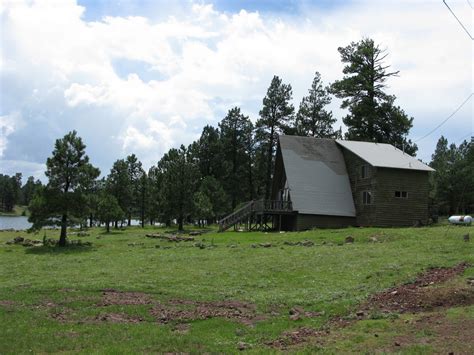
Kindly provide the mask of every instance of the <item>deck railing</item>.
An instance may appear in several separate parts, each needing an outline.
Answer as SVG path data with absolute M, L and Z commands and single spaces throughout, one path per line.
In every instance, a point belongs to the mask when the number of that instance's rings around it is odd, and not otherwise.
M 219 231 L 224 231 L 236 224 L 246 219 L 250 216 L 255 213 L 261 213 L 284 212 L 292 212 L 292 201 L 268 200 L 260 199 L 262 200 L 251 201 L 245 204 L 243 207 L 236 211 L 225 217 L 219 221 Z

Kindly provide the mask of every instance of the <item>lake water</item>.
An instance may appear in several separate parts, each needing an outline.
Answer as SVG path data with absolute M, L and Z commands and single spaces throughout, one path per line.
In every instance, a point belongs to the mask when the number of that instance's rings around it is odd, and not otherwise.
M 9 229 L 21 230 L 25 230 L 31 227 L 32 224 L 28 222 L 28 221 L 27 217 L 23 216 L 18 216 L 14 217 L 8 216 L 0 216 L 0 230 Z
M 31 227 L 32 224 L 28 222 L 28 218 L 24 216 L 17 216 L 13 217 L 9 216 L 0 216 L 0 230 L 10 229 L 21 230 L 25 230 Z M 138 220 L 132 219 L 131 222 L 132 226 L 138 226 L 140 225 L 140 221 Z

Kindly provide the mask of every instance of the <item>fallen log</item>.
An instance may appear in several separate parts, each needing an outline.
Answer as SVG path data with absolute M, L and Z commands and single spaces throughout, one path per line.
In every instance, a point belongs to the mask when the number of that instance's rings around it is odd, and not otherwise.
M 146 237 L 150 238 L 161 239 L 167 240 L 171 242 L 191 241 L 194 241 L 194 237 L 189 236 L 188 238 L 187 236 L 171 235 L 170 236 L 159 234 L 146 234 Z

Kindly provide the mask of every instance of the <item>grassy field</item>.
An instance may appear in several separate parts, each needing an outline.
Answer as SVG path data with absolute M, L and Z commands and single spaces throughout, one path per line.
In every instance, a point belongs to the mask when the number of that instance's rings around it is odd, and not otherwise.
M 0 353 L 54 352 L 111 353 L 153 352 L 238 352 L 240 348 L 250 352 L 273 352 L 283 350 L 310 352 L 317 350 L 329 353 L 391 351 L 413 353 L 438 351 L 445 354 L 450 351 L 470 353 L 474 350 L 474 341 L 469 335 L 474 329 L 474 305 L 470 301 L 474 286 L 466 286 L 469 278 L 474 276 L 474 268 L 470 267 L 444 285 L 428 285 L 428 289 L 443 287 L 468 293 L 466 302 L 432 309 L 428 312 L 392 313 L 372 313 L 356 318 L 357 310 L 369 297 L 388 288 L 415 280 L 419 273 L 433 267 L 450 267 L 465 261 L 474 265 L 474 227 L 439 227 L 387 229 L 375 228 L 355 228 L 335 230 L 317 230 L 298 233 L 211 232 L 195 237 L 195 241 L 172 242 L 144 237 L 146 233 L 157 233 L 165 230 L 148 227 L 145 231 L 137 227 L 105 234 L 102 229 L 91 229 L 88 236 L 71 235 L 70 239 L 93 245 L 62 248 L 40 246 L 28 247 L 5 243 L 17 236 L 41 240 L 44 236 L 58 238 L 59 231 L 40 232 L 36 235 L 19 232 L 0 232 Z M 285 347 L 275 346 L 276 341 L 289 336 L 293 331 L 297 340 Z M 311 241 L 310 246 L 292 245 L 300 241 Z M 470 232 L 471 242 L 465 242 L 462 236 Z M 354 243 L 344 243 L 348 235 L 354 238 Z

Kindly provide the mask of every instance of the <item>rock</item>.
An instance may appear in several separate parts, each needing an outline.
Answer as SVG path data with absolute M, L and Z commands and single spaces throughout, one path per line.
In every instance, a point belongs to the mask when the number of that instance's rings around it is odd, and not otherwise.
M 314 246 L 314 242 L 313 242 L 309 240 L 307 240 L 300 242 L 301 247 L 302 246 L 309 247 Z
M 463 237 L 463 239 L 465 242 L 469 242 L 470 241 L 470 237 L 469 232 L 467 235 L 466 233 Z
M 257 248 L 257 245 L 256 244 L 252 244 L 251 247 L 253 248 Z
M 25 239 L 23 243 L 21 245 L 25 247 L 31 247 L 35 245 L 31 240 L 27 239 Z
M 146 234 L 147 239 L 148 238 L 161 239 L 167 240 L 171 242 L 191 241 L 194 241 L 194 237 L 188 236 L 190 237 L 174 235 L 168 236 L 160 234 Z
M 206 247 L 206 245 L 202 243 L 198 242 L 199 243 L 195 243 L 194 246 L 199 248 L 201 249 L 205 249 Z
M 345 243 L 354 243 L 354 238 L 351 236 L 347 236 L 345 239 Z
M 365 313 L 363 312 L 365 311 L 360 311 L 362 310 L 356 312 L 356 314 L 357 317 L 363 317 Z
M 395 342 L 394 345 L 398 347 L 402 345 L 398 342 Z
M 20 236 L 18 236 L 14 238 L 13 241 L 16 244 L 23 243 L 25 240 L 26 239 Z
M 289 312 L 290 315 L 292 315 L 304 313 L 304 309 L 300 307 L 296 306 L 292 308 L 291 308 Z
M 300 314 L 294 314 L 289 317 L 291 319 L 289 320 L 296 321 L 301 319 Z
M 188 234 L 191 236 L 198 236 L 202 234 L 202 232 L 198 231 L 192 231 Z
M 237 347 L 240 351 L 242 351 L 248 349 L 250 347 L 248 343 L 242 342 L 238 342 Z
M 369 238 L 369 241 L 372 242 L 378 242 L 378 239 L 375 237 L 373 236 Z
M 266 248 L 272 247 L 272 244 L 270 243 L 259 243 L 259 246 Z

